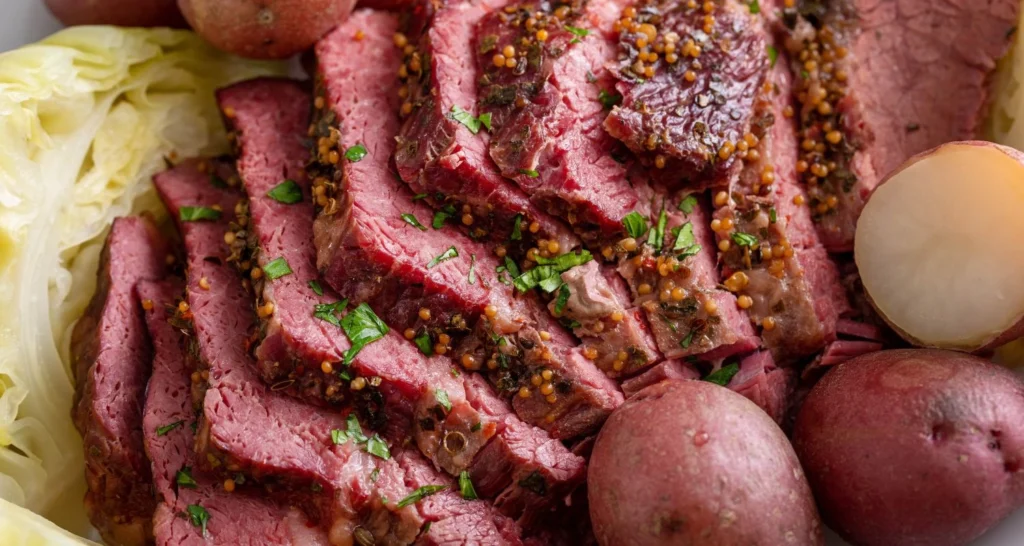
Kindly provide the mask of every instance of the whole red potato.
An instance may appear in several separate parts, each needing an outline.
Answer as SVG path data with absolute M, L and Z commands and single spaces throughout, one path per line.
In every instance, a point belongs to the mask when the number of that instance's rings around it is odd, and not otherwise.
M 353 8 L 355 0 L 178 0 L 178 6 L 193 29 L 206 40 L 219 49 L 245 57 L 264 59 L 282 59 L 303 51 L 312 46 L 320 37 L 347 18 Z
M 668 380 L 643 389 L 612 414 L 596 439 L 588 472 L 589 506 L 595 535 L 602 546 L 724 546 L 777 545 L 814 546 L 823 544 L 822 530 L 815 504 L 797 458 L 786 436 L 771 418 L 747 398 L 710 382 Z
M 1024 503 L 1024 383 L 1011 372 L 974 356 L 937 350 L 909 349 L 871 353 L 844 363 L 826 375 L 809 394 L 797 418 L 793 441 L 826 523 L 852 544 L 863 546 L 947 546 L 967 544 Z
M 176 0 L 45 0 L 45 4 L 57 19 L 66 25 L 107 25 L 149 27 L 167 26 L 172 27 L 184 27 L 186 23 L 176 5 Z

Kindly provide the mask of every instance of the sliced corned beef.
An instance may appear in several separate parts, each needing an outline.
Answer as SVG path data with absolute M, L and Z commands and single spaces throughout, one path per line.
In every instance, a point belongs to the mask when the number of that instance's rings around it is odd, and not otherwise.
M 742 359 L 739 364 L 739 370 L 726 386 L 730 389 L 748 398 L 760 407 L 779 424 L 783 424 L 791 405 L 796 384 L 796 371 L 789 369 L 777 368 L 769 351 L 758 351 Z
M 73 420 L 82 436 L 85 453 L 87 490 L 85 504 L 90 520 L 106 540 L 115 544 L 145 544 L 152 536 L 151 520 L 155 504 L 150 476 L 150 469 L 144 453 L 141 424 L 146 385 L 150 373 L 151 347 L 141 312 L 133 301 L 133 289 L 140 280 L 161 278 L 164 274 L 168 248 L 150 220 L 140 217 L 115 218 L 102 253 L 96 291 L 85 313 L 75 326 L 71 345 L 77 384 Z
M 209 379 L 195 447 L 204 466 L 232 473 L 238 472 L 268 484 L 282 484 L 288 488 L 287 498 L 302 505 L 328 532 L 334 543 L 347 537 L 383 544 L 410 544 L 420 536 L 426 523 L 432 521 L 415 503 L 392 502 L 414 493 L 396 459 L 405 449 L 396 444 L 390 447 L 390 456 L 383 452 L 383 441 L 359 427 L 356 418 L 306 405 L 293 398 L 264 386 L 258 379 L 246 350 L 257 319 L 238 273 L 227 262 L 231 252 L 223 238 L 230 225 L 226 218 L 213 221 L 179 221 L 188 253 L 188 307 L 181 317 L 191 319 L 203 373 Z M 155 186 L 174 217 L 180 218 L 181 206 L 218 206 L 229 212 L 241 200 L 237 194 L 212 186 L 195 163 L 186 163 L 155 177 Z M 486 534 L 497 537 L 511 523 L 481 502 L 478 509 L 491 510 L 481 521 L 497 529 Z M 431 483 L 448 485 L 447 477 L 432 471 Z M 454 511 L 443 516 L 457 518 L 461 514 Z M 419 457 L 409 451 L 404 456 Z M 490 544 L 510 544 L 496 540 Z
M 988 97 L 988 82 L 999 58 L 1008 50 L 1018 19 L 1019 1 L 995 0 L 981 3 L 968 0 L 950 1 L 937 10 L 927 2 L 879 2 L 875 0 L 847 0 L 827 3 L 804 1 L 784 11 L 792 32 L 789 44 L 795 71 L 802 74 L 795 91 L 802 104 L 798 114 L 802 132 L 802 171 L 822 241 L 830 251 L 851 251 L 856 221 L 869 194 L 885 176 L 914 155 L 946 142 L 976 138 L 980 129 Z
M 487 155 L 490 122 L 482 123 L 477 118 L 477 95 L 471 39 L 474 24 L 489 11 L 501 9 L 510 0 L 482 0 L 478 2 L 453 2 L 433 14 L 433 23 L 423 34 L 416 46 L 401 55 L 393 48 L 387 50 L 387 58 L 378 60 L 390 67 L 402 64 L 404 102 L 399 107 L 405 120 L 398 134 L 395 161 L 401 178 L 434 207 L 447 209 L 452 222 L 465 224 L 472 236 L 507 242 L 511 248 L 524 247 L 515 241 L 552 240 L 567 250 L 577 246 L 578 240 L 566 226 L 533 204 L 524 192 L 502 176 Z M 325 39 L 332 44 L 321 44 L 320 51 L 339 46 L 343 34 Z M 349 57 L 348 63 L 358 62 L 362 57 Z M 517 224 L 521 226 L 518 239 L 516 233 Z M 385 42 L 381 48 L 391 47 Z
M 518 518 L 529 512 L 555 504 L 584 478 L 586 464 L 539 428 L 525 425 L 508 410 L 491 416 L 488 401 L 496 397 L 486 384 L 474 387 L 481 390 L 469 400 L 464 383 L 469 376 L 460 376 L 450 360 L 442 356 L 425 357 L 413 343 L 392 330 L 359 350 L 347 369 L 344 356 L 352 344 L 336 321 L 349 310 L 340 308 L 316 317 L 317 306 L 331 305 L 341 300 L 331 288 L 319 285 L 313 243 L 313 208 L 309 198 L 309 185 L 301 165 L 292 159 L 306 155 L 302 141 L 307 123 L 309 100 L 298 84 L 285 80 L 255 80 L 224 89 L 217 94 L 222 110 L 230 110 L 240 153 L 237 166 L 248 195 L 249 232 L 253 234 L 260 267 L 281 258 L 289 265 L 290 273 L 271 280 L 264 272 L 254 284 L 264 305 L 273 304 L 273 309 L 263 317 L 263 339 L 255 352 L 265 381 L 278 385 L 292 380 L 305 385 L 316 384 L 322 376 L 330 376 L 337 390 L 313 394 L 344 399 L 344 392 L 359 405 L 382 396 L 384 407 L 369 407 L 373 420 L 396 419 L 401 426 L 412 427 L 418 448 L 439 467 L 454 475 L 468 469 L 475 480 L 505 480 L 509 466 L 516 473 L 542 472 L 549 493 L 521 506 L 498 503 L 505 513 Z M 488 498 L 501 495 L 516 495 L 519 484 L 506 481 L 502 489 L 482 494 Z M 552 450 L 551 457 L 537 457 L 531 445 L 543 445 Z M 481 449 L 503 455 L 498 465 L 491 456 L 476 458 Z M 272 197 L 287 188 L 293 198 L 282 200 Z M 340 373 L 346 375 L 342 384 L 336 383 Z
M 694 364 L 680 360 L 669 360 L 650 368 L 642 374 L 624 381 L 621 386 L 626 396 L 630 397 L 647 387 L 665 380 L 697 380 L 701 378 L 701 374 Z
M 620 29 L 618 71 L 621 103 L 612 110 L 604 125 L 608 131 L 657 168 L 664 169 L 664 179 L 674 185 L 712 182 L 726 177 L 736 164 L 735 151 L 743 149 L 742 142 L 751 122 L 754 102 L 764 80 L 768 65 L 765 30 L 753 20 L 747 3 L 734 0 L 682 3 L 666 0 L 643 0 L 623 10 L 616 27 Z
M 617 387 L 584 358 L 574 339 L 552 318 L 532 293 L 517 296 L 511 282 L 496 271 L 504 266 L 488 246 L 468 238 L 449 226 L 433 229 L 412 224 L 425 222 L 433 215 L 426 205 L 413 199 L 388 166 L 399 119 L 389 114 L 398 85 L 388 63 L 352 63 L 355 52 L 330 39 L 320 42 L 317 49 L 323 102 L 313 126 L 315 138 L 325 140 L 330 149 L 317 149 L 313 167 L 320 173 L 314 180 L 314 191 L 324 206 L 314 226 L 318 266 L 328 284 L 354 302 L 367 302 L 389 324 L 421 344 L 425 352 L 449 353 L 469 370 L 482 370 L 506 397 L 515 395 L 514 407 L 524 421 L 544 428 L 557 438 L 576 436 L 594 430 L 622 399 Z M 366 35 L 390 31 L 387 15 L 363 12 L 357 15 Z M 359 145 L 360 154 L 342 153 Z M 546 378 L 534 386 L 533 376 Z M 331 158 L 343 158 L 339 167 Z
M 633 291 L 636 303 L 645 310 L 657 344 L 665 357 L 671 359 L 695 356 L 709 361 L 751 351 L 761 344 L 748 320 L 739 309 L 734 295 L 720 288 L 715 246 L 709 226 L 707 204 L 703 198 L 689 195 L 665 199 L 659 212 L 650 219 L 653 226 L 639 240 L 631 238 L 615 247 L 624 254 L 619 269 Z M 637 216 L 636 226 L 647 225 L 648 220 Z
M 783 57 L 769 72 L 766 88 L 756 103 L 752 131 L 745 137 L 748 148 L 742 155 L 742 165 L 738 174 L 729 178 L 726 185 L 713 188 L 715 211 L 712 227 L 717 237 L 724 286 L 738 295 L 739 302 L 760 332 L 763 342 L 780 364 L 793 364 L 815 353 L 836 337 L 836 320 L 850 309 L 836 269 L 817 237 L 796 171 L 798 148 L 795 125 L 789 113 L 792 109 L 792 78 Z M 767 26 L 772 7 L 766 3 L 764 14 L 755 24 Z
M 152 463 L 153 477 L 160 501 L 153 518 L 155 541 L 158 546 L 173 546 L 211 544 L 258 546 L 267 544 L 328 545 L 326 534 L 310 523 L 304 514 L 232 481 L 226 491 L 224 480 L 201 471 L 193 451 L 196 417 L 192 409 L 190 390 L 192 369 L 188 366 L 184 335 L 180 328 L 171 324 L 184 289 L 182 281 L 142 282 L 136 286 L 154 348 L 152 375 L 148 387 L 143 422 L 146 451 Z
M 592 0 L 577 6 L 526 3 L 488 14 L 477 25 L 473 39 L 480 76 L 479 110 L 491 115 L 495 133 L 490 142 L 490 154 L 506 177 L 514 179 L 539 206 L 566 219 L 589 244 L 604 244 L 622 238 L 622 218 L 636 209 L 645 214 L 649 205 L 645 180 L 631 186 L 616 142 L 601 127 L 615 82 L 605 66 L 615 59 L 615 47 L 609 36 L 618 11 L 625 5 L 622 0 Z M 494 62 L 514 50 L 513 67 Z M 538 32 L 546 34 L 544 41 L 537 38 Z

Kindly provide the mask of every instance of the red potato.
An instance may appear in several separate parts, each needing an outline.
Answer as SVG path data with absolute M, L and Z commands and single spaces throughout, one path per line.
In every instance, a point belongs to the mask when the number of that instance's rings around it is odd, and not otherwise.
M 863 546 L 947 546 L 968 544 L 1024 502 L 1024 383 L 1010 371 L 973 356 L 937 350 L 909 349 L 871 353 L 841 364 L 818 383 L 805 400 L 795 426 L 794 443 L 826 523 L 852 544 Z
M 597 540 L 602 546 L 640 546 L 705 545 L 709 546 L 784 545 L 814 546 L 823 544 L 822 530 L 813 499 L 799 463 L 785 435 L 767 415 L 746 398 L 720 386 L 701 381 L 665 381 L 642 390 L 612 414 L 596 440 L 588 473 L 590 511 Z
M 355 0 L 178 0 L 179 7 L 192 28 L 206 40 L 219 49 L 245 57 L 263 59 L 280 59 L 289 57 L 310 48 L 320 37 L 346 19 L 355 5 Z
M 46 5 L 56 18 L 66 25 L 107 25 L 149 27 L 168 26 L 182 28 L 186 24 L 174 0 L 45 0 Z

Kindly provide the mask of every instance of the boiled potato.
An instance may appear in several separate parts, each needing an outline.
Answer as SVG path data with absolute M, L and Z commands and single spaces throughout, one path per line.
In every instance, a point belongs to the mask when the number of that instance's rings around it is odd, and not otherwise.
M 596 440 L 588 473 L 589 503 L 594 530 L 599 543 L 605 546 L 732 545 L 823 545 L 822 531 L 815 505 L 797 459 L 788 440 L 771 418 L 746 398 L 723 387 L 704 381 L 665 381 L 642 390 L 611 415 Z
M 46 5 L 56 18 L 66 25 L 106 25 L 152 27 L 166 26 L 175 27 L 185 27 L 185 22 L 177 8 L 175 0 L 45 0 Z
M 919 346 L 972 352 L 989 350 L 1024 334 L 1024 282 L 1020 282 L 1024 264 L 1021 238 L 1024 228 L 1024 154 L 1013 149 L 985 142 L 959 142 L 947 144 L 915 157 L 891 175 L 873 192 L 858 222 L 855 243 L 855 258 L 866 293 L 881 316 L 907 340 Z
M 245 57 L 265 59 L 277 59 L 286 58 L 309 48 L 322 36 L 345 19 L 354 7 L 355 0 L 178 0 L 179 7 L 193 29 L 205 39 L 219 49 Z
M 872 353 L 843 363 L 824 377 L 808 395 L 795 424 L 794 443 L 826 523 L 853 544 L 861 546 L 950 546 L 967 544 L 1024 502 L 1024 384 L 1010 371 L 973 356 L 946 351 L 905 349 Z

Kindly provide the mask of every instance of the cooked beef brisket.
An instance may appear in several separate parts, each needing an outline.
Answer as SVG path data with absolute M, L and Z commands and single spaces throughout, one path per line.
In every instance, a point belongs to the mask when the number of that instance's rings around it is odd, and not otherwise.
M 766 54 L 766 33 L 752 18 L 747 3 L 734 0 L 683 3 L 666 0 L 643 0 L 624 10 L 616 26 L 620 30 L 618 75 L 621 81 L 618 86 L 622 99 L 605 121 L 605 128 L 651 164 L 666 170 L 666 181 L 674 185 L 719 182 L 728 176 L 737 163 L 737 151 L 742 152 L 744 137 L 749 131 L 755 99 L 762 85 L 769 64 Z
M 147 325 L 154 346 L 153 371 L 148 387 L 143 422 L 146 451 L 152 462 L 154 483 L 161 498 L 152 522 L 157 546 L 173 546 L 211 544 L 258 546 L 269 544 L 327 546 L 326 534 L 310 524 L 300 511 L 281 504 L 232 480 L 228 486 L 219 478 L 201 471 L 192 450 L 196 420 L 190 397 L 191 374 L 182 331 L 171 323 L 183 292 L 183 283 L 179 281 L 141 282 L 136 290 L 146 314 Z M 209 516 L 205 524 L 201 522 L 202 513 Z
M 481 123 L 476 116 L 477 100 L 471 40 L 474 24 L 491 10 L 500 10 L 509 0 L 482 0 L 477 2 L 453 2 L 433 14 L 433 24 L 424 32 L 417 45 L 404 54 L 388 44 L 394 31 L 386 33 L 389 41 L 380 45 L 387 52 L 387 58 L 379 60 L 388 66 L 402 65 L 404 102 L 400 108 L 405 119 L 398 134 L 395 161 L 401 178 L 435 208 L 447 208 L 453 222 L 466 225 L 473 236 L 505 242 L 511 247 L 530 248 L 522 243 L 537 240 L 553 241 L 566 251 L 578 245 L 578 240 L 567 227 L 535 206 L 523 191 L 501 176 L 486 153 L 490 123 Z M 336 34 L 331 41 L 336 48 L 342 34 Z M 359 57 L 347 59 L 348 63 L 359 62 Z M 322 43 L 320 52 L 332 47 Z
M 496 259 L 490 247 L 466 237 L 449 226 L 433 229 L 411 225 L 431 217 L 430 209 L 414 199 L 396 179 L 388 165 L 399 120 L 389 115 L 398 86 L 389 64 L 352 63 L 357 54 L 332 38 L 318 44 L 319 76 L 323 101 L 313 128 L 314 137 L 325 146 L 316 150 L 314 190 L 323 208 L 314 226 L 318 265 L 326 282 L 346 298 L 370 304 L 386 322 L 420 343 L 425 352 L 449 353 L 470 370 L 482 369 L 505 396 L 515 396 L 514 407 L 524 421 L 544 428 L 558 439 L 592 432 L 622 399 L 618 389 L 585 358 L 573 339 L 547 312 L 532 293 L 517 296 L 508 278 L 498 272 L 508 266 Z M 395 28 L 385 14 L 361 12 L 349 20 L 365 31 L 361 43 L 378 43 Z M 331 161 L 358 145 L 367 150 L 338 164 Z M 549 378 L 534 386 L 533 376 Z
M 144 544 L 152 539 L 151 519 L 155 505 L 149 467 L 144 451 L 141 424 L 146 385 L 150 374 L 151 344 L 147 336 L 143 317 L 133 300 L 133 289 L 139 280 L 160 278 L 164 275 L 168 248 L 152 223 L 147 218 L 130 217 L 115 219 L 102 253 L 96 291 L 85 313 L 75 326 L 71 345 L 77 384 L 73 419 L 84 440 L 87 490 L 85 504 L 90 520 L 108 543 L 127 545 Z
M 798 80 L 796 94 L 803 106 L 798 112 L 802 136 L 801 171 L 808 186 L 809 201 L 824 245 L 831 251 L 851 251 L 856 221 L 868 196 L 881 179 L 913 155 L 949 141 L 977 138 L 988 97 L 988 83 L 997 59 L 1008 50 L 1018 18 L 1019 3 L 1014 0 L 954 1 L 937 10 L 923 2 L 911 5 L 871 0 L 803 0 L 785 12 L 791 32 L 790 45 L 796 72 L 806 76 Z
M 519 484 L 507 481 L 507 470 L 524 475 L 536 472 L 543 477 L 548 493 L 527 504 L 499 504 L 506 514 L 518 518 L 529 512 L 542 511 L 557 503 L 585 478 L 585 463 L 540 429 L 525 425 L 506 409 L 500 416 L 487 413 L 495 396 L 485 384 L 471 399 L 466 396 L 465 377 L 455 372 L 451 361 L 443 356 L 425 357 L 413 343 L 392 331 L 363 347 L 346 367 L 344 355 L 353 345 L 336 321 L 348 310 L 339 308 L 326 315 L 315 311 L 341 300 L 329 287 L 319 286 L 313 243 L 313 208 L 309 198 L 309 185 L 301 165 L 293 160 L 305 156 L 304 139 L 310 100 L 298 84 L 284 80 L 256 80 L 235 85 L 217 93 L 222 111 L 230 111 L 239 151 L 238 170 L 249 197 L 247 231 L 255 236 L 251 245 L 236 236 L 237 246 L 258 249 L 253 264 L 263 266 L 281 257 L 289 265 L 290 273 L 273 279 L 262 273 L 253 284 L 261 298 L 260 307 L 274 306 L 263 318 L 263 338 L 255 352 L 265 381 L 278 385 L 291 381 L 303 385 L 303 393 L 316 399 L 351 400 L 365 408 L 369 401 L 370 422 L 398 419 L 394 426 L 412 427 L 418 448 L 439 467 L 454 475 L 468 469 L 474 479 L 503 482 L 512 491 L 484 493 L 485 497 L 518 495 Z M 271 196 L 285 178 L 294 198 L 283 202 Z M 532 445 L 548 446 L 550 457 L 535 457 Z M 502 461 L 477 455 L 482 449 L 503 455 Z M 320 385 L 327 376 L 333 384 L 310 391 L 307 386 Z M 372 401 L 383 400 L 382 408 Z
M 413 491 L 396 459 L 404 449 L 393 444 L 389 456 L 382 451 L 383 440 L 375 440 L 373 448 L 354 417 L 311 407 L 261 384 L 245 351 L 257 318 L 238 274 L 228 262 L 230 251 L 223 239 L 230 226 L 226 218 L 213 221 L 179 221 L 189 255 L 188 305 L 182 317 L 191 319 L 203 377 L 209 377 L 197 439 L 197 451 L 204 467 L 242 474 L 269 484 L 284 484 L 287 497 L 298 503 L 326 528 L 333 543 L 343 543 L 355 536 L 381 544 L 412 544 L 432 516 L 423 514 L 417 504 L 402 507 L 386 499 L 403 499 Z M 195 163 L 186 163 L 154 178 L 159 193 L 174 216 L 180 218 L 182 206 L 216 206 L 230 212 L 241 199 L 234 193 L 214 187 Z M 493 532 L 479 531 L 498 538 L 510 522 L 482 503 L 466 503 L 474 505 L 460 510 L 478 513 L 477 526 L 491 525 Z M 432 483 L 448 486 L 447 478 L 434 472 Z M 455 510 L 445 517 L 463 517 Z
M 726 386 L 751 400 L 760 407 L 779 424 L 783 424 L 789 410 L 792 396 L 796 386 L 796 371 L 776 367 L 770 352 L 760 351 L 743 358 L 739 364 L 739 370 Z
M 622 388 L 627 398 L 632 396 L 646 387 L 665 380 L 697 380 L 701 379 L 701 374 L 694 364 L 680 360 L 670 360 L 657 365 L 641 374 L 622 382 Z

